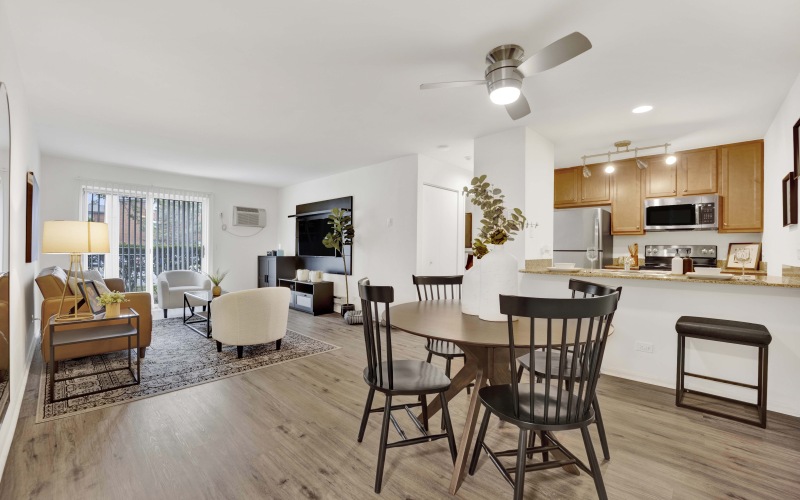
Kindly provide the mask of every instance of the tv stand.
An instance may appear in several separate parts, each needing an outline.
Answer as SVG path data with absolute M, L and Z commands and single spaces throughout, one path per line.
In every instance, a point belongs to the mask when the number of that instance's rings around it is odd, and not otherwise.
M 290 308 L 315 315 L 333 313 L 334 298 L 333 291 L 333 282 L 327 281 L 314 282 L 306 281 L 300 281 L 292 279 L 278 279 L 278 286 L 289 288 L 291 292 Z

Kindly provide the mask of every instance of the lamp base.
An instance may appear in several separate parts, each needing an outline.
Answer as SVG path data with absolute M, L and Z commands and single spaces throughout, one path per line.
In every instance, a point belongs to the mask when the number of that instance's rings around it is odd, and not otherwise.
M 67 288 L 69 287 L 69 278 L 72 274 L 74 269 L 76 273 L 75 277 L 77 282 L 78 278 L 77 272 L 80 272 L 80 282 L 83 283 L 85 290 L 85 282 L 81 259 L 81 254 L 75 253 L 70 254 L 70 263 L 67 275 L 67 282 L 63 291 L 58 313 L 55 318 L 54 321 L 59 323 L 86 320 L 95 318 L 94 314 L 90 312 L 78 312 L 78 302 L 77 295 L 73 295 L 73 308 L 67 313 L 62 313 L 65 301 Z

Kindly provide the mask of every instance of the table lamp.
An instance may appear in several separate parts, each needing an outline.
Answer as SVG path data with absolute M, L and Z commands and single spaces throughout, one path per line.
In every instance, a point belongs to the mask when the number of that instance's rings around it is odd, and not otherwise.
M 94 318 L 92 313 L 78 313 L 78 295 L 73 296 L 74 305 L 69 313 L 64 313 L 63 308 L 70 277 L 75 271 L 75 278 L 80 280 L 85 290 L 85 282 L 82 264 L 82 254 L 110 253 L 108 227 L 107 223 L 75 221 L 45 221 L 43 226 L 42 253 L 51 254 L 69 254 L 70 258 L 67 283 L 64 288 L 56 320 L 60 322 Z M 46 317 L 41 319 L 46 322 Z

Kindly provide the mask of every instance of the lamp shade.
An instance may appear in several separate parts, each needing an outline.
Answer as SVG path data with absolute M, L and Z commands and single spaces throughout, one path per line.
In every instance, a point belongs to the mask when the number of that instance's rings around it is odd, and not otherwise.
M 42 252 L 49 254 L 98 253 L 110 253 L 108 226 L 107 223 L 75 221 L 45 221 L 43 227 Z

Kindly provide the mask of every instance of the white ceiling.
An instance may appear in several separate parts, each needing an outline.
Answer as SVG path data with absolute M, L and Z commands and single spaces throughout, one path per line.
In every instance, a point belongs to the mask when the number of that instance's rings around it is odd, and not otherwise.
M 42 149 L 48 153 L 168 171 L 280 186 L 417 152 L 469 168 L 473 137 L 525 124 L 556 143 L 557 167 L 578 164 L 582 154 L 606 151 L 616 139 L 630 139 L 640 146 L 671 140 L 679 149 L 761 137 L 800 69 L 800 3 L 796 0 L 676 0 L 656 2 L 637 0 L 530 1 L 406 0 L 393 2 L 369 0 L 308 1 L 220 0 L 8 0 L 13 34 Z M 531 53 L 574 30 L 586 34 L 594 49 L 523 84 L 534 112 L 523 120 L 512 122 L 502 107 L 491 104 L 483 87 L 419 92 L 419 83 L 483 78 L 485 52 L 501 43 L 519 43 Z M 656 107 L 650 114 L 632 115 L 629 110 L 644 102 Z

